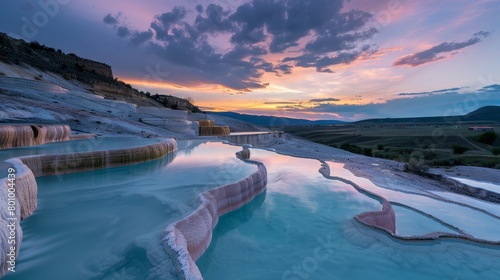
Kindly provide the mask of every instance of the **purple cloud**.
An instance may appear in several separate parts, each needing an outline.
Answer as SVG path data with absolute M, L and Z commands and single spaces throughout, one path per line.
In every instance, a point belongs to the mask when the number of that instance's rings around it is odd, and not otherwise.
M 104 23 L 113 25 L 118 23 L 118 17 L 115 17 L 110 14 L 107 14 L 103 19 L 103 21 Z
M 340 99 L 334 98 L 321 98 L 317 99 L 312 99 L 308 101 L 311 102 L 316 103 L 327 102 L 331 102 L 340 101 Z
M 473 37 L 466 41 L 457 43 L 455 42 L 445 42 L 438 45 L 432 47 L 428 49 L 417 53 L 411 54 L 401 57 L 394 62 L 392 66 L 402 66 L 406 65 L 408 66 L 415 67 L 424 64 L 437 61 L 445 58 L 445 53 L 451 53 L 464 48 L 478 43 L 482 41 L 482 38 L 487 38 L 490 34 L 490 32 L 481 31 L 474 34 Z
M 314 67 L 319 72 L 333 73 L 328 66 L 340 64 L 349 64 L 367 52 L 371 46 L 359 44 L 365 40 L 370 39 L 378 30 L 366 26 L 373 15 L 362 11 L 343 11 L 344 0 L 311 0 L 295 1 L 273 0 L 252 0 L 240 5 L 232 11 L 217 4 L 210 4 L 205 7 L 197 5 L 195 9 L 197 14 L 194 19 L 188 16 L 189 10 L 183 6 L 176 6 L 170 11 L 159 14 L 152 20 L 149 31 L 131 30 L 124 26 L 120 26 L 117 31 L 118 37 L 127 38 L 134 46 L 143 45 L 166 62 L 183 67 L 194 74 L 193 81 L 218 84 L 243 92 L 266 86 L 262 79 L 264 72 L 273 73 L 279 76 L 292 73 L 293 67 Z M 299 40 L 309 36 L 313 36 L 296 57 L 288 57 L 275 64 L 267 60 L 265 55 L 269 53 L 281 53 L 299 45 Z M 229 37 L 231 46 L 222 51 L 215 47 L 212 39 L 222 34 Z M 109 14 L 104 17 L 104 22 L 115 25 L 119 24 L 120 19 Z

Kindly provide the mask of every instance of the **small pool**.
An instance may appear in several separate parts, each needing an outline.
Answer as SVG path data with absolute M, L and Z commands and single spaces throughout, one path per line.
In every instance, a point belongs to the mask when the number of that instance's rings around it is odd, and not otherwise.
M 500 247 L 480 245 L 458 240 L 420 241 L 400 241 L 380 232 L 364 226 L 353 220 L 354 216 L 365 211 L 379 210 L 381 206 L 379 202 L 360 193 L 348 184 L 324 178 L 317 170 L 322 166 L 318 160 L 293 158 L 266 151 L 252 149 L 252 159 L 264 162 L 268 171 L 268 188 L 266 194 L 240 209 L 221 217 L 215 230 L 213 240 L 209 248 L 197 262 L 205 280 L 244 279 L 281 279 L 285 280 L 316 279 L 500 279 Z M 331 162 L 331 174 L 354 181 L 363 188 L 388 195 L 388 199 L 410 204 L 414 208 L 395 206 L 398 234 L 404 236 L 420 235 L 436 231 L 456 233 L 454 229 L 418 211 L 420 206 L 431 213 L 453 223 L 469 214 L 467 208 L 456 208 L 449 216 L 457 216 L 449 221 L 447 215 L 439 216 L 436 212 L 445 211 L 450 204 L 438 200 L 434 202 L 419 199 L 419 195 L 383 189 L 353 175 L 341 165 Z M 487 215 L 477 217 L 490 220 Z M 436 209 L 429 209 L 425 207 L 439 207 Z M 493 223 L 500 224 L 497 218 Z

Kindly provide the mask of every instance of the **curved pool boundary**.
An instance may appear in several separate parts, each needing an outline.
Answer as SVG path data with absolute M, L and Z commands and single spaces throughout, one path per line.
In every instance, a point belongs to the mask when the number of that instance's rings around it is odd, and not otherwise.
M 350 185 L 361 193 L 377 200 L 382 203 L 382 209 L 378 211 L 372 211 L 359 214 L 354 217 L 354 220 L 365 226 L 388 233 L 393 238 L 404 241 L 420 241 L 444 239 L 457 239 L 485 245 L 500 245 L 500 241 L 494 241 L 477 238 L 465 232 L 461 229 L 445 222 L 429 214 L 404 204 L 391 202 L 379 195 L 365 189 L 353 182 L 343 178 L 330 175 L 330 169 L 328 164 L 325 161 L 321 160 L 322 165 L 319 172 L 327 179 L 340 181 Z M 392 217 L 396 217 L 394 211 L 391 205 L 391 203 L 398 205 L 422 214 L 444 225 L 454 229 L 461 234 L 457 234 L 445 232 L 433 232 L 422 235 L 417 235 L 403 236 L 396 233 L 395 220 L 394 221 L 394 228 L 392 228 Z M 461 203 L 458 203 L 444 199 L 439 199 L 445 202 L 455 203 L 461 205 Z M 484 211 L 486 213 L 496 217 L 496 216 L 488 212 Z
M 257 165 L 257 170 L 252 174 L 234 183 L 221 186 L 204 192 L 198 195 L 200 205 L 196 210 L 186 217 L 169 225 L 163 234 L 162 241 L 165 251 L 173 256 L 180 266 L 178 269 L 183 279 L 192 280 L 202 280 L 203 278 L 199 269 L 195 262 L 206 250 L 209 246 L 212 238 L 213 230 L 217 224 L 220 216 L 237 209 L 248 203 L 267 189 L 267 170 L 263 163 L 244 159 L 244 157 L 238 156 L 239 158 L 248 163 Z
M 125 149 L 107 150 L 68 154 L 38 155 L 14 158 L 7 160 L 12 166 L 15 176 L 15 181 L 9 185 L 9 177 L 0 178 L 0 217 L 0 277 L 4 276 L 12 266 L 8 261 L 17 257 L 20 249 L 22 237 L 22 230 L 20 226 L 20 221 L 32 215 L 37 206 L 37 200 L 38 188 L 35 177 L 41 176 L 58 175 L 136 164 L 157 159 L 177 150 L 177 140 L 168 138 L 152 144 Z M 9 236 L 15 236 L 16 243 L 9 243 Z M 15 256 L 9 256 L 7 251 L 15 251 Z M 9 228 L 12 223 L 15 227 Z

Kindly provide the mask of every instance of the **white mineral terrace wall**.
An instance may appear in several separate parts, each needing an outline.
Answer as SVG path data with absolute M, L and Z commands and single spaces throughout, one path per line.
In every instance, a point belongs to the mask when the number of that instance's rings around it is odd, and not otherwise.
M 392 234 L 396 234 L 396 226 L 395 213 L 391 205 L 391 203 L 384 199 L 383 200 L 382 209 L 379 211 L 364 212 L 356 216 L 355 219 L 364 224 L 373 227 L 380 228 L 387 231 Z
M 244 134 L 238 134 L 238 133 L 227 135 L 222 136 L 218 136 L 218 139 L 227 141 L 235 145 L 243 145 L 247 144 L 252 145 L 258 147 L 265 147 L 270 145 L 283 143 L 284 132 L 278 131 L 273 132 L 265 133 L 260 133 L 250 134 L 252 133 Z
M 21 217 L 21 213 L 18 200 L 15 197 L 15 190 L 7 185 L 7 180 L 1 179 L 0 182 L 0 257 L 0 277 L 7 274 L 9 267 L 13 267 L 15 259 L 18 255 L 23 234 L 20 225 Z
M 267 183 L 267 172 L 265 166 L 260 163 L 252 162 L 258 165 L 258 171 L 235 183 L 226 185 L 204 192 L 199 195 L 200 205 L 195 211 L 185 218 L 170 225 L 168 227 L 164 233 L 163 242 L 166 253 L 173 253 L 182 266 L 181 273 L 185 279 L 203 279 L 199 270 L 195 263 L 198 258 L 203 254 L 210 244 L 212 237 L 212 231 L 218 221 L 219 216 L 239 208 L 250 201 L 265 190 Z
M 188 113 L 187 119 L 191 121 L 206 120 L 208 120 L 208 118 L 207 114 L 201 113 Z
M 9 89 L 29 89 L 33 90 L 40 91 L 55 93 L 65 93 L 69 91 L 62 87 L 57 85 L 50 82 L 44 81 L 31 80 L 19 78 L 6 77 L 0 76 L 0 88 Z
M 100 112 L 107 112 L 109 111 L 114 112 L 118 110 L 128 114 L 137 112 L 137 105 L 117 100 L 106 99 L 103 97 L 98 95 L 81 92 L 74 91 L 70 93 L 71 96 L 80 97 L 75 99 L 66 98 L 65 102 L 82 107 L 86 107 L 90 110 L 94 110 Z
M 216 126 L 214 120 L 207 120 L 201 119 L 203 120 L 198 120 L 199 126 L 199 135 L 202 136 L 217 136 L 228 135 L 230 134 L 230 130 L 228 126 Z
M 8 177 L 0 179 L 0 278 L 8 272 L 10 258 L 9 253 L 12 245 L 9 241 L 10 236 L 15 236 L 15 257 L 17 257 L 22 239 L 22 231 L 19 225 L 21 220 L 29 217 L 37 207 L 37 184 L 34 176 L 56 175 L 132 164 L 143 162 L 160 158 L 177 149 L 177 142 L 173 139 L 166 139 L 150 145 L 126 149 L 99 151 L 84 153 L 49 155 L 40 155 L 17 158 L 8 160 L 15 172 L 15 185 L 10 187 Z M 10 226 L 10 222 L 15 222 L 15 227 Z M 15 212 L 11 211 L 14 206 Z
M 70 139 L 71 130 L 69 126 L 65 125 L 0 125 L 0 149 L 17 147 L 38 145 L 53 142 L 65 141 Z
M 177 142 L 173 139 L 167 139 L 160 142 L 150 145 L 126 149 L 106 150 L 81 153 L 47 155 L 43 155 L 20 157 L 19 160 L 30 168 L 35 176 L 40 176 L 57 175 L 92 170 L 100 168 L 107 168 L 120 166 L 139 163 L 163 157 L 168 153 L 177 150 Z
M 154 118 L 142 118 L 140 121 L 144 123 L 160 127 L 165 128 L 171 131 L 177 132 L 193 136 L 199 136 L 199 124 L 197 121 L 177 120 L 162 119 Z
M 137 113 L 147 115 L 153 116 L 159 118 L 166 119 L 170 119 L 187 120 L 187 111 L 179 110 L 173 110 L 165 108 L 161 108 L 144 106 L 138 106 L 137 109 Z
M 205 126 L 200 126 L 199 133 L 200 136 L 215 136 L 228 135 L 230 134 L 230 130 L 228 126 L 209 126 L 203 127 Z

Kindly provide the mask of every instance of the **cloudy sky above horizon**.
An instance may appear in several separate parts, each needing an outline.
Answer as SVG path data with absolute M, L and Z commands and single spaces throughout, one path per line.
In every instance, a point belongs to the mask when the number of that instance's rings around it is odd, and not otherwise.
M 207 110 L 224 110 L 246 113 L 316 119 L 354 120 L 377 117 L 441 116 L 466 113 L 485 105 L 500 105 L 500 37 L 499 28 L 500 0 L 450 0 L 446 1 L 386 0 L 377 1 L 363 0 L 181 0 L 113 1 L 83 0 L 1 0 L 0 31 L 28 41 L 36 40 L 44 44 L 112 65 L 115 76 L 142 90 L 193 98 L 197 105 Z

